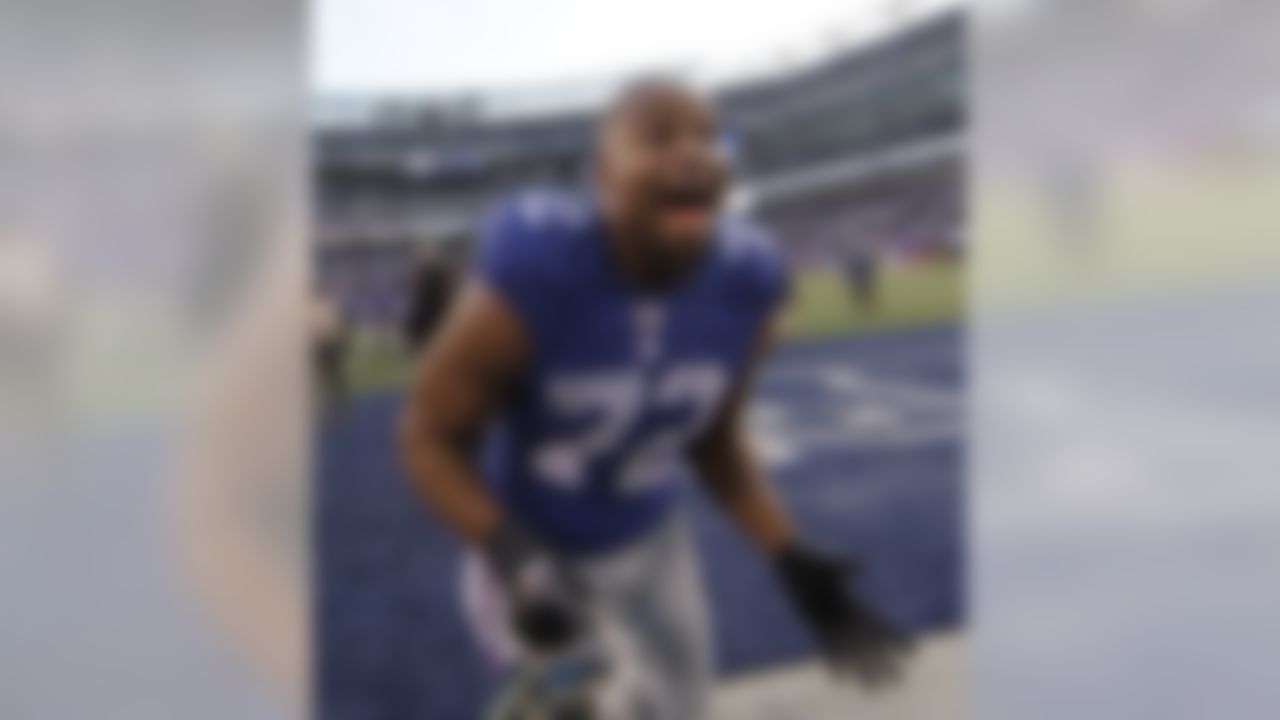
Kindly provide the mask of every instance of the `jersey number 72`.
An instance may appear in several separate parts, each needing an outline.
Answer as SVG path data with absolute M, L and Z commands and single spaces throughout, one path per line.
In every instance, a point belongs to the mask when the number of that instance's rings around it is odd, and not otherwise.
M 567 419 L 586 417 L 591 420 L 578 432 L 547 442 L 535 448 L 532 459 L 537 474 L 563 490 L 581 489 L 594 462 L 606 458 L 614 458 L 616 471 L 610 485 L 624 493 L 645 491 L 669 476 L 672 463 L 683 447 L 709 423 L 725 390 L 729 376 L 721 364 L 708 361 L 690 361 L 668 367 L 649 380 L 638 367 L 556 378 L 549 382 L 547 396 L 553 411 Z M 635 424 L 647 416 L 660 414 L 673 419 L 652 425 L 638 438 L 632 433 Z

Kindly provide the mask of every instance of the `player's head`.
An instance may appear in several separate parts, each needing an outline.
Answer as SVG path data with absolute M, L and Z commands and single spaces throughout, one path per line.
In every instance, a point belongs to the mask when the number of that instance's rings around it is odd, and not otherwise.
M 595 164 L 596 188 L 608 218 L 654 246 L 648 249 L 670 257 L 686 257 L 700 252 L 712 235 L 716 217 L 728 183 L 727 165 L 720 145 L 716 113 L 708 100 L 685 84 L 670 79 L 650 78 L 629 85 L 606 111 L 598 127 Z

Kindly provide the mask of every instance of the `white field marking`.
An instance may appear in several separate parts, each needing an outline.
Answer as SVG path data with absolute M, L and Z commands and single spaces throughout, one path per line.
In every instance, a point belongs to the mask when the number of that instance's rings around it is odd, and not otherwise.
M 922 407 L 953 408 L 959 404 L 958 393 L 952 389 L 929 386 L 916 382 L 873 376 L 844 364 L 827 364 L 814 367 L 786 367 L 772 372 L 765 377 L 763 386 L 767 395 L 770 388 L 783 383 L 801 382 L 812 383 L 815 379 L 833 394 L 879 397 L 890 396 L 900 402 Z
M 846 365 L 825 364 L 814 368 L 786 368 L 768 378 L 762 398 L 755 403 L 751 415 L 752 431 L 764 459 L 774 468 L 785 467 L 814 452 L 849 450 L 903 449 L 952 440 L 960 435 L 962 424 L 962 409 L 957 391 L 929 387 L 916 383 L 878 378 Z M 817 385 L 822 390 L 820 399 L 812 403 L 786 403 L 778 399 L 779 383 Z
M 778 434 L 756 434 L 753 440 L 754 446 L 766 464 L 771 467 L 785 467 L 795 462 L 798 458 L 800 447 L 793 441 L 784 435 Z

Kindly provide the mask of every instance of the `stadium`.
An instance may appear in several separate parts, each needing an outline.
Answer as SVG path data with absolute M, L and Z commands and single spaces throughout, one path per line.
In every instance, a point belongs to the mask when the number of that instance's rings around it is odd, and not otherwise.
M 799 522 L 830 544 L 868 558 L 867 587 L 901 623 L 947 641 L 951 653 L 962 622 L 961 335 L 956 325 L 962 300 L 965 89 L 963 13 L 948 11 L 912 23 L 886 36 L 772 72 L 712 84 L 739 179 L 734 203 L 773 231 L 793 273 L 785 344 L 770 362 L 753 413 L 753 426 L 784 498 Z M 335 306 L 346 330 L 341 365 L 344 398 L 320 421 L 317 461 L 318 709 L 325 718 L 477 718 L 493 683 L 460 621 L 453 587 L 459 544 L 424 511 L 405 481 L 394 451 L 393 428 L 413 350 L 402 338 L 418 267 L 434 263 L 447 283 L 461 274 L 481 219 L 497 199 L 528 187 L 579 188 L 586 179 L 590 136 L 601 88 L 580 93 L 534 88 L 506 96 L 328 101 L 319 108 L 315 138 L 316 291 Z M 769 702 L 805 718 L 845 717 L 800 696 L 806 680 L 774 685 L 766 679 L 784 669 L 805 667 L 814 650 L 759 562 L 703 499 L 694 499 L 695 519 L 718 640 L 718 669 L 730 691 L 716 709 L 718 718 L 768 717 Z M 951 689 L 906 699 L 900 717 L 938 717 Z M 931 681 L 959 687 L 960 677 Z

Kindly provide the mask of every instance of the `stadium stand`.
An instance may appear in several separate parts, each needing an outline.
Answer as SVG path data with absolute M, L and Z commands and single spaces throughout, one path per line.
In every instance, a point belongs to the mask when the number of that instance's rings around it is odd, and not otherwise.
M 770 77 L 736 81 L 716 90 L 742 182 L 741 200 L 778 236 L 791 262 L 799 267 L 840 262 L 855 254 L 902 258 L 961 250 L 961 181 L 959 136 L 963 128 L 963 14 L 949 11 L 880 41 L 842 52 L 806 67 Z M 580 187 L 584 178 L 593 116 L 586 110 L 546 111 L 530 117 L 494 116 L 477 97 L 385 103 L 322 122 L 316 135 L 319 285 L 339 300 L 351 318 L 367 323 L 395 325 L 406 308 L 407 269 L 418 246 L 444 247 L 449 253 L 465 252 L 479 216 L 500 195 L 529 185 Z

